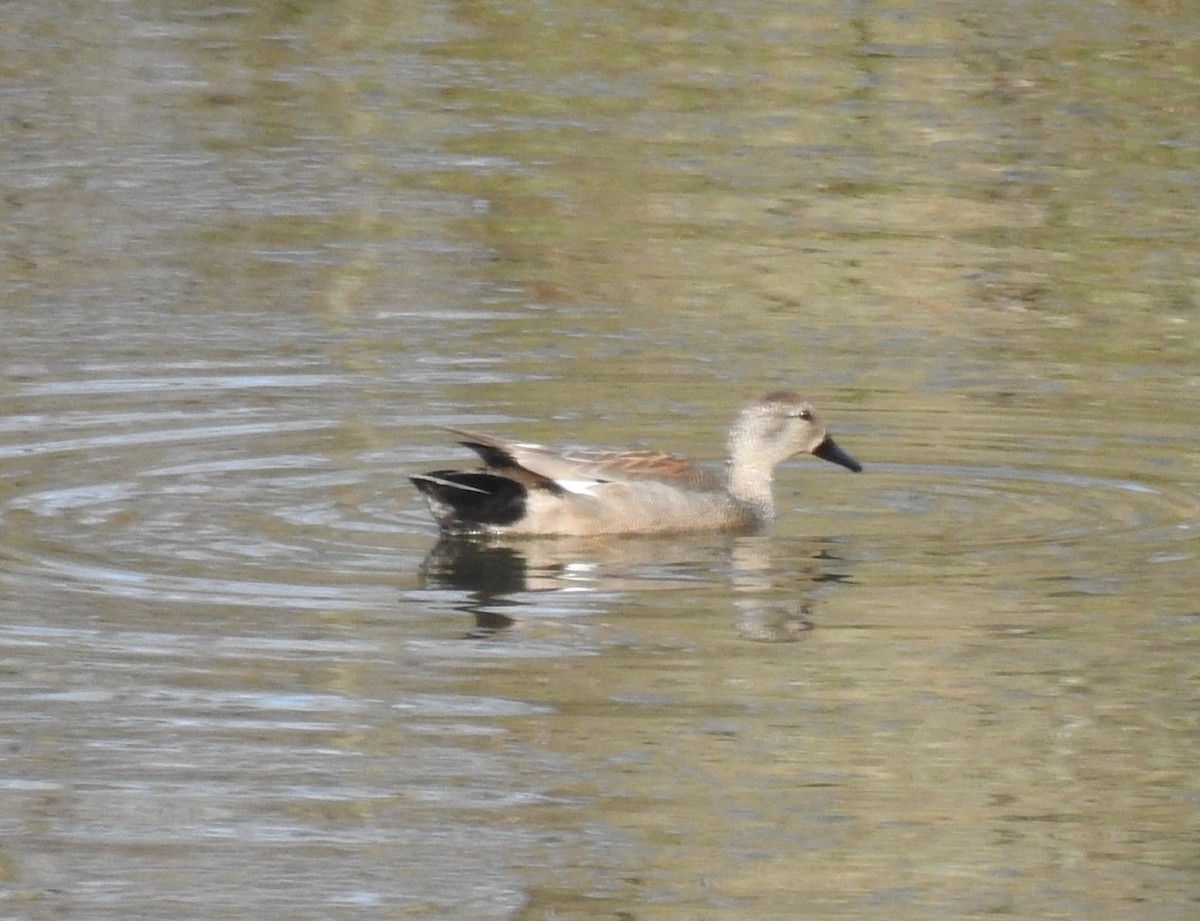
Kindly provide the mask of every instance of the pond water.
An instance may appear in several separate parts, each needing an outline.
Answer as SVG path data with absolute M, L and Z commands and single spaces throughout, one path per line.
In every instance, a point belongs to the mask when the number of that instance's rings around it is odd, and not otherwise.
M 0 432 L 0 915 L 35 918 L 911 918 L 984 916 L 1191 919 L 1200 911 L 1200 680 L 1200 127 L 1195 8 L 1170 2 L 1082 3 L 502 2 L 181 4 L 12 4 L 0 33 L 5 127 L 0 152 Z M 444 542 L 405 475 L 469 459 L 439 425 L 461 425 L 532 441 L 653 446 L 719 464 L 726 425 L 744 402 L 783 385 L 807 392 L 864 473 L 799 459 L 777 473 L 778 521 L 765 535 L 479 544 Z

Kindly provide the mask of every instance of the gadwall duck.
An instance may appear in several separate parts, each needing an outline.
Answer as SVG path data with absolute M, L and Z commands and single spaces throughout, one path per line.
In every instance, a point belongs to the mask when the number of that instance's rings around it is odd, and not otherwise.
M 425 497 L 443 532 L 536 535 L 648 534 L 702 531 L 754 531 L 774 518 L 772 482 L 775 465 L 806 452 L 858 472 L 863 468 L 829 437 L 809 404 L 793 391 L 783 390 L 767 394 L 743 409 L 729 432 L 727 474 L 723 482 L 680 456 L 639 450 L 557 449 L 534 444 L 512 442 L 456 428 L 447 429 L 463 438 L 460 443 L 478 453 L 486 465 L 477 471 L 441 470 L 409 477 Z

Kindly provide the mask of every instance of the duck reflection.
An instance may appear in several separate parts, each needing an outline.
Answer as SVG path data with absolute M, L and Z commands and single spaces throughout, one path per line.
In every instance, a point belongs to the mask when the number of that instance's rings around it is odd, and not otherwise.
M 811 629 L 810 606 L 800 599 L 807 585 L 850 581 L 835 545 L 824 541 L 809 545 L 799 556 L 782 567 L 771 560 L 779 545 L 767 535 L 732 536 L 723 535 L 629 538 L 598 537 L 501 539 L 493 537 L 446 535 L 431 550 L 421 568 L 423 588 L 466 593 L 465 601 L 455 606 L 476 620 L 469 637 L 487 636 L 512 625 L 535 607 L 545 607 L 548 597 L 608 605 L 613 594 L 691 590 L 725 580 L 729 585 L 734 626 L 740 637 L 757 642 L 795 642 Z M 536 592 L 538 599 L 521 597 Z

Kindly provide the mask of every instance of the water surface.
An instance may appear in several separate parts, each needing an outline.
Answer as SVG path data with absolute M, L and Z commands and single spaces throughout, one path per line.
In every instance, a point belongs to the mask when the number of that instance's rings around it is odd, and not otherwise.
M 1196 743 L 1200 501 L 1195 13 L 1175 4 L 796 4 L 730 1 L 696 5 L 626 4 L 16 5 L 2 30 L 0 500 L 0 901 L 6 914 L 36 918 L 661 918 L 1194 917 L 1200 892 Z M 405 474 L 468 458 L 437 425 L 457 423 L 529 440 L 648 445 L 719 463 L 725 427 L 743 401 L 784 384 L 809 392 L 864 474 L 805 459 L 780 469 L 777 524 L 765 536 L 441 545 Z

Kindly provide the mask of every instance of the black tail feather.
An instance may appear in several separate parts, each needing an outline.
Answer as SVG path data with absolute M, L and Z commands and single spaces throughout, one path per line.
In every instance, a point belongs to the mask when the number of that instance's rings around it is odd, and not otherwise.
M 527 491 L 524 486 L 508 478 L 489 473 L 451 470 L 442 470 L 409 477 L 415 486 L 428 498 L 435 515 L 443 527 L 454 529 L 478 529 L 483 527 L 511 525 L 522 518 L 526 510 Z

